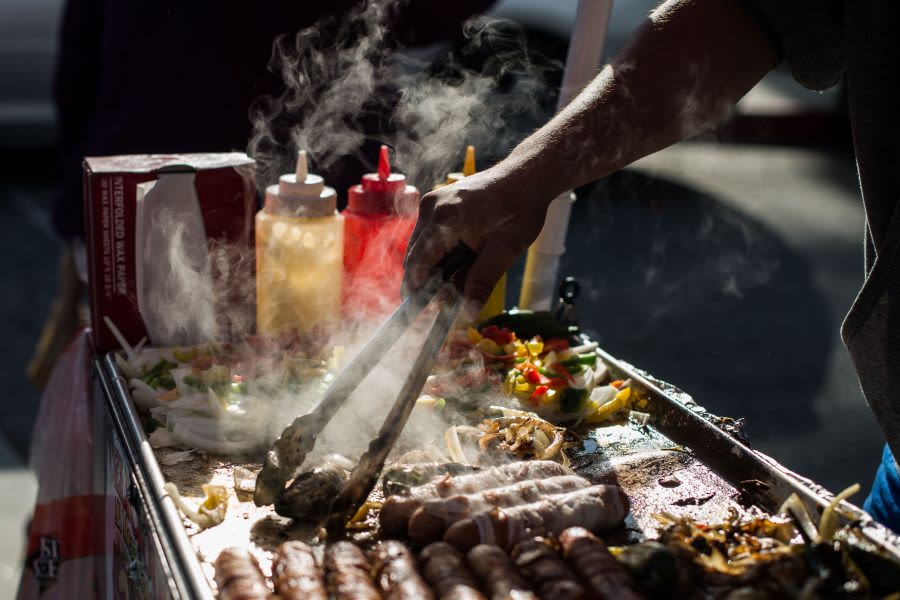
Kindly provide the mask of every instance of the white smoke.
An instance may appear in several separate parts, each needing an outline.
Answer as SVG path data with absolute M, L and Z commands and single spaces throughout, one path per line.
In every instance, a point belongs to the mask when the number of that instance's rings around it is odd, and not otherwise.
M 258 160 L 260 187 L 272 182 L 278 173 L 288 169 L 295 149 L 307 148 L 318 169 L 326 170 L 342 157 L 356 154 L 367 138 L 359 123 L 366 118 L 380 122 L 379 140 L 396 148 L 395 161 L 414 183 L 425 189 L 444 179 L 447 172 L 459 170 L 465 145 L 472 142 L 483 155 L 503 155 L 523 133 L 516 126 L 517 120 L 538 115 L 552 92 L 546 76 L 562 66 L 530 50 L 522 30 L 508 22 L 482 16 L 472 19 L 463 28 L 465 42 L 458 54 L 443 56 L 439 68 L 412 53 L 390 48 L 391 17 L 399 11 L 400 0 L 369 1 L 359 10 L 343 18 L 339 24 L 323 23 L 276 41 L 270 68 L 281 73 L 286 89 L 279 98 L 261 98 L 251 110 L 254 132 L 247 151 Z M 475 72 L 460 59 L 481 53 L 484 67 Z M 375 157 L 358 157 L 370 164 Z

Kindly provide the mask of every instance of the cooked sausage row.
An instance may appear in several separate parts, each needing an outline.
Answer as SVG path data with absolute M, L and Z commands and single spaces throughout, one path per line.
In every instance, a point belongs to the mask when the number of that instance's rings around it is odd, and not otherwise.
M 443 541 L 431 543 L 422 550 L 417 559 L 403 542 L 391 540 L 378 543 L 368 554 L 352 542 L 342 541 L 326 547 L 321 568 L 308 545 L 295 541 L 283 543 L 274 554 L 272 580 L 278 600 L 310 599 L 315 600 L 383 599 L 390 600 L 522 600 L 586 598 L 638 600 L 642 597 L 633 590 L 630 575 L 607 550 L 603 542 L 584 528 L 577 527 L 564 530 L 557 539 L 534 537 L 520 541 L 510 555 L 498 545 L 478 544 L 464 554 L 455 546 Z M 219 589 L 219 598 L 226 600 L 269 600 L 271 593 L 256 560 L 246 551 L 227 548 L 215 561 L 215 580 Z
M 522 481 L 543 479 L 571 474 L 566 468 L 554 461 L 533 461 L 517 462 L 464 475 L 442 477 L 429 483 L 411 488 L 407 496 L 389 496 L 383 504 L 379 517 L 382 532 L 389 537 L 406 535 L 410 518 L 423 503 L 433 500 L 463 494 L 471 494 L 505 486 Z
M 465 551 L 479 544 L 495 544 L 504 549 L 510 549 L 521 541 L 535 536 L 560 534 L 569 527 L 582 526 L 594 531 L 608 530 L 622 523 L 628 512 L 628 500 L 617 486 L 605 485 L 595 485 L 565 493 L 549 496 L 537 502 L 505 508 L 495 508 L 488 512 L 478 513 L 456 522 L 446 530 L 443 540 Z
M 520 481 L 506 486 L 490 489 L 470 494 L 457 495 L 426 501 L 412 514 L 408 526 L 408 535 L 414 542 L 425 543 L 441 539 L 447 528 L 460 520 L 470 517 L 475 514 L 489 511 L 493 508 L 506 508 L 540 501 L 543 497 L 584 488 L 591 484 L 584 478 L 576 475 L 563 475 L 544 479 Z

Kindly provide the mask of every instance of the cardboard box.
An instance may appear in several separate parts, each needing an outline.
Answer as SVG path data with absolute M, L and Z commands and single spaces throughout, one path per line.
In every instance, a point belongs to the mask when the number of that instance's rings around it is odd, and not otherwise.
M 181 345 L 228 337 L 240 329 L 252 329 L 254 321 L 253 268 L 253 221 L 257 206 L 254 161 L 243 153 L 142 155 L 85 158 L 84 163 L 84 199 L 91 319 L 96 350 L 106 352 L 120 346 L 104 319 L 109 318 L 132 346 L 147 336 L 153 345 Z

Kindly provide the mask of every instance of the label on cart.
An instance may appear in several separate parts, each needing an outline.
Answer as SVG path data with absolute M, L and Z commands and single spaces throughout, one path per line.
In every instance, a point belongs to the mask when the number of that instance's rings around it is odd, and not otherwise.
M 107 520 L 111 543 L 111 554 L 108 563 L 108 581 L 111 585 L 111 597 L 132 600 L 166 600 L 173 597 L 165 564 L 158 542 L 154 537 L 156 530 L 152 523 L 136 482 L 135 475 L 119 436 L 113 432 L 107 459 L 108 488 L 112 498 L 112 513 Z

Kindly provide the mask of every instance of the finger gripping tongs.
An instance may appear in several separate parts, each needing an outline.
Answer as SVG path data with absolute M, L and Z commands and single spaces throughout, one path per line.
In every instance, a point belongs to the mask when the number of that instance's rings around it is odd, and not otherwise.
M 438 354 L 460 312 L 462 301 L 459 290 L 476 255 L 469 247 L 461 243 L 437 265 L 424 286 L 407 297 L 352 360 L 336 377 L 316 406 L 308 413 L 297 418 L 286 428 L 267 454 L 264 466 L 257 478 L 254 499 L 256 506 L 272 505 L 283 492 L 286 483 L 299 473 L 308 454 L 313 449 L 317 437 L 365 378 L 431 302 L 439 298 L 439 309 L 417 357 L 392 407 L 376 437 L 372 440 L 333 504 L 331 512 L 334 518 L 356 511 L 374 487 L 388 454 L 399 436 L 432 369 Z

